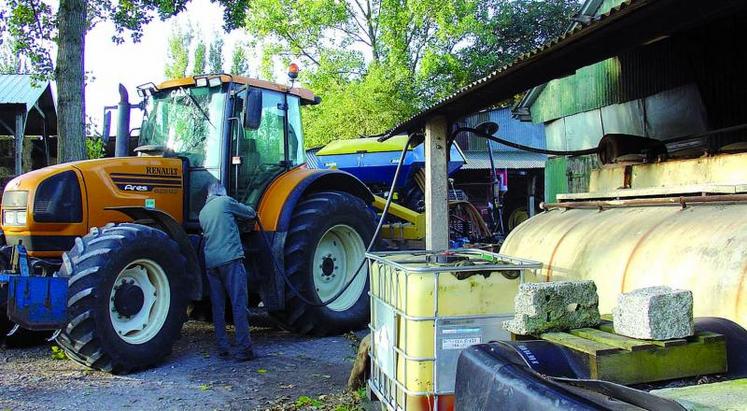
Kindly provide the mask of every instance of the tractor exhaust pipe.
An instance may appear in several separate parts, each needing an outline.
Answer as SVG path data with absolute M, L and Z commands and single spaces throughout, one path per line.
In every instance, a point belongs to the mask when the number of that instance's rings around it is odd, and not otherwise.
M 129 155 L 129 138 L 130 114 L 131 106 L 129 102 L 127 89 L 120 82 L 119 89 L 120 100 L 118 104 L 118 117 L 116 138 L 115 145 L 115 157 L 125 157 Z

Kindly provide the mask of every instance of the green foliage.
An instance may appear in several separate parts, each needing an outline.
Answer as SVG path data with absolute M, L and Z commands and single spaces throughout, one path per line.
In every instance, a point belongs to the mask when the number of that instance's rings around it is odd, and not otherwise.
M 300 60 L 305 68 L 301 81 L 323 98 L 323 104 L 305 109 L 304 118 L 307 147 L 322 145 L 331 140 L 383 132 L 425 107 L 498 66 L 507 64 L 519 55 L 563 32 L 569 23 L 568 17 L 580 5 L 580 0 L 382 0 L 378 2 L 355 0 L 253 0 L 248 7 L 246 29 L 262 42 L 264 52 L 260 73 L 266 77 L 275 71 L 271 66 L 286 63 L 291 59 Z
M 189 52 L 193 37 L 193 30 L 188 25 L 185 29 L 178 25 L 174 25 L 168 40 L 167 58 L 164 70 L 164 74 L 167 79 L 181 78 L 186 76 L 189 63 Z
M 207 50 L 205 42 L 201 38 L 197 44 L 195 48 L 194 54 L 192 74 L 204 74 L 206 67 L 206 56 Z
M 247 75 L 249 69 L 249 65 L 247 59 L 246 48 L 240 44 L 236 44 L 233 51 L 232 56 L 232 62 L 231 67 L 230 74 L 239 75 Z
M 24 59 L 20 57 L 14 52 L 14 48 L 11 42 L 0 42 L 0 74 L 29 74 L 30 71 Z
M 23 56 L 27 58 L 32 72 L 37 79 L 47 79 L 52 78 L 54 71 L 50 49 L 56 35 L 56 17 L 50 5 L 43 0 L 8 0 L 6 5 L 0 12 L 3 16 L 3 25 L 7 24 L 7 29 L 11 39 L 10 45 L 13 56 Z
M 208 67 L 210 73 L 222 73 L 224 70 L 224 66 L 222 50 L 224 45 L 223 39 L 218 36 L 216 36 L 209 46 L 208 57 Z
M 465 63 L 465 69 L 482 77 L 494 68 L 510 64 L 515 58 L 534 49 L 564 33 L 570 23 L 570 16 L 577 12 L 582 2 L 578 0 L 494 0 L 490 2 L 478 2 L 477 24 L 474 33 L 476 40 L 474 44 L 461 53 L 461 58 Z
M 51 345 L 51 358 L 54 360 L 65 360 L 68 358 L 67 357 L 64 351 L 59 347 L 55 345 Z
M 299 397 L 298 397 L 294 404 L 297 407 L 310 407 L 317 408 L 322 406 L 325 404 L 321 400 L 309 397 L 309 396 L 304 395 Z
M 86 138 L 85 142 L 86 146 L 87 158 L 90 159 L 94 159 L 103 158 L 105 155 L 105 149 L 103 141 L 101 138 L 95 137 L 97 138 Z
M 417 109 L 418 97 L 406 72 L 395 67 L 386 67 L 379 65 L 372 65 L 361 79 L 348 80 L 333 77 L 330 73 L 317 73 L 310 85 L 314 90 L 323 90 L 323 101 L 321 105 L 308 107 L 304 113 L 304 123 L 307 148 L 323 145 L 334 139 L 356 138 L 362 135 L 371 135 L 384 132 L 402 118 L 414 114 Z

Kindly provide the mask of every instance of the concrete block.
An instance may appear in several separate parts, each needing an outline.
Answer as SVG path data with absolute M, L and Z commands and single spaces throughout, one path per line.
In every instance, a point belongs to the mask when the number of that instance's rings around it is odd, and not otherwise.
M 520 285 L 519 290 L 515 298 L 515 315 L 512 320 L 504 322 L 503 326 L 509 332 L 519 335 L 534 335 L 551 331 L 562 331 L 575 328 L 593 327 L 598 325 L 600 321 L 598 306 L 598 298 L 595 282 L 590 281 L 564 281 L 541 283 L 525 283 Z
M 638 339 L 663 340 L 688 337 L 694 334 L 693 309 L 693 296 L 691 291 L 671 288 L 662 286 L 637 289 L 619 296 L 617 305 L 613 310 L 613 324 L 615 333 Z

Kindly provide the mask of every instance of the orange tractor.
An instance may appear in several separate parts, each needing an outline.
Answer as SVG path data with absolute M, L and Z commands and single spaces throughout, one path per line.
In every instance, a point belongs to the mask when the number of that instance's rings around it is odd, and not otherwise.
M 290 331 L 320 335 L 339 333 L 362 326 L 368 321 L 368 274 L 358 267 L 375 232 L 375 214 L 368 208 L 374 197 L 360 180 L 343 171 L 306 169 L 300 106 L 320 102 L 310 91 L 238 76 L 206 75 L 139 86 L 145 112 L 136 149 L 128 150 L 129 133 L 117 134 L 117 157 L 54 165 L 19 176 L 8 184 L 2 197 L 2 225 L 7 255 L 20 242 L 27 250 L 31 276 L 52 280 L 66 279 L 64 315 L 56 340 L 72 359 L 93 368 L 121 373 L 149 366 L 168 355 L 187 317 L 187 306 L 208 296 L 198 216 L 210 184 L 220 180 L 233 198 L 258 210 L 257 231 L 245 226 L 243 235 L 250 292 L 255 292 L 272 317 Z M 5 301 L 10 317 L 26 328 L 44 328 L 31 311 L 20 311 L 18 276 L 5 274 Z M 129 107 L 124 117 L 121 112 L 119 130 L 127 130 Z M 54 301 L 50 293 L 36 298 Z

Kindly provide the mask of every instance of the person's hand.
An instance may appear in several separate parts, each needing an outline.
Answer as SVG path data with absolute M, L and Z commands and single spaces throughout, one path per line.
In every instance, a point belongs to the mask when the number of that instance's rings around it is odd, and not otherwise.
M 237 225 L 240 233 L 249 233 L 253 231 L 255 224 L 256 219 L 254 218 L 250 218 L 252 219 L 242 219 L 237 221 Z

